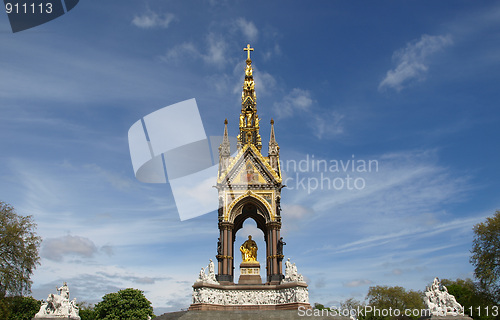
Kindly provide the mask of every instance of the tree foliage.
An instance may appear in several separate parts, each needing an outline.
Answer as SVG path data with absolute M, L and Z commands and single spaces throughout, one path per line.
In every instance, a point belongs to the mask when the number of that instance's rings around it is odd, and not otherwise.
M 346 300 L 341 302 L 340 305 L 340 309 L 343 310 L 355 311 L 364 309 L 365 307 L 365 303 L 355 299 L 356 298 L 350 298 Z
M 17 297 L 5 297 L 0 300 L 0 320 L 29 320 L 33 319 L 34 315 L 40 310 L 41 302 L 31 297 L 15 296 Z
M 80 302 L 79 304 L 78 302 L 79 311 L 79 315 L 81 319 L 82 320 L 96 320 L 96 313 L 94 309 L 94 306 L 85 302 Z
M 18 296 L 18 297 L 9 298 L 10 314 L 8 320 L 31 320 L 40 309 L 41 305 L 41 302 L 37 300 L 32 297 L 22 297 Z
M 470 261 L 475 267 L 475 276 L 480 282 L 482 286 L 496 296 L 497 302 L 500 300 L 500 293 L 498 289 L 500 281 L 500 211 L 497 210 L 495 214 L 491 217 L 488 217 L 485 222 L 479 223 L 473 227 L 474 235 L 473 246 L 471 252 L 472 253 Z
M 420 291 L 415 291 L 411 290 L 407 291 L 402 287 L 397 286 L 393 287 L 385 286 L 375 286 L 370 287 L 366 298 L 368 301 L 368 305 L 377 310 L 399 310 L 400 316 L 394 316 L 395 312 L 392 312 L 393 316 L 389 315 L 384 316 L 383 314 L 372 312 L 369 314 L 365 314 L 365 319 L 401 319 L 418 318 L 420 317 L 411 315 L 411 317 L 405 316 L 405 310 L 421 310 L 426 308 L 423 301 L 423 293 Z
M 323 309 L 330 310 L 330 308 L 326 307 L 322 304 L 318 303 L 314 303 L 314 309 L 323 310 Z
M 42 239 L 35 234 L 36 225 L 33 221 L 31 216 L 21 216 L 17 214 L 12 206 L 0 201 L 0 298 L 9 295 L 15 296 L 30 292 L 32 282 L 30 281 L 30 277 L 39 262 L 39 257 L 38 253 L 41 241 Z
M 475 319 L 484 320 L 494 319 L 492 308 L 495 305 L 491 296 L 487 292 L 483 291 L 479 283 L 475 283 L 470 279 L 458 279 L 456 280 L 442 279 L 441 284 L 445 286 L 450 294 L 454 296 L 458 303 L 464 307 L 464 312 Z
M 153 310 L 151 302 L 147 300 L 143 294 L 143 292 L 137 289 L 128 288 L 128 289 L 121 290 L 116 293 L 110 293 L 103 296 L 103 300 L 96 305 L 94 309 L 96 317 L 95 320 L 145 320 L 149 318 L 147 316 L 154 317 Z

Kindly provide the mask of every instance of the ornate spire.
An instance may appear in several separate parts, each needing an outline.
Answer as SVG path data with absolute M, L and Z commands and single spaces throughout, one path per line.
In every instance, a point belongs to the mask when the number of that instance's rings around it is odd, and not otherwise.
M 225 125 L 223 139 L 221 144 L 219 147 L 219 175 L 228 167 L 230 154 L 230 144 L 228 136 L 227 126 L 228 122 L 226 118 L 224 122 Z
M 254 49 L 248 44 L 244 51 L 247 51 L 248 56 L 247 56 L 245 72 L 245 77 L 242 94 L 242 105 L 239 124 L 240 129 L 240 133 L 238 136 L 238 148 L 240 148 L 247 144 L 253 144 L 260 150 L 262 146 L 259 131 L 259 119 L 257 113 L 256 102 L 255 85 L 253 77 L 253 70 L 252 68 L 250 54 Z
M 278 156 L 279 154 L 279 147 L 277 142 L 275 138 L 274 125 L 274 121 L 275 120 L 271 119 L 271 132 L 270 136 L 269 147 L 268 151 L 270 156 Z
M 274 121 L 275 120 L 271 119 L 271 131 L 270 136 L 268 153 L 269 153 L 270 164 L 273 169 L 279 174 L 278 166 L 279 158 L 279 146 L 275 138 L 274 125 Z
M 224 131 L 223 140 L 220 146 L 219 147 L 219 153 L 221 157 L 229 157 L 230 155 L 230 143 L 228 137 L 227 126 L 228 122 L 226 118 L 224 122 L 225 126 Z

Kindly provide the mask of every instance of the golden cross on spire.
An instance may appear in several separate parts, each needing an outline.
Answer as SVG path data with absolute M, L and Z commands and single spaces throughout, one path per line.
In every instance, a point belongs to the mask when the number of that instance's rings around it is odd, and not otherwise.
M 242 50 L 247 51 L 248 55 L 248 56 L 247 60 L 251 60 L 250 57 L 250 52 L 255 50 L 253 49 L 255 48 L 251 48 L 249 43 L 248 45 L 247 43 L 247 47 Z

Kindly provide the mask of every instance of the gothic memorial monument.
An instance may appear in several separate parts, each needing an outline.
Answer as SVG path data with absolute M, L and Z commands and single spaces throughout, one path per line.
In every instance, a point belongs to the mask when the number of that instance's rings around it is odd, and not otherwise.
M 193 286 L 193 299 L 189 310 L 228 310 L 243 309 L 252 310 L 297 309 L 302 306 L 310 309 L 307 286 L 294 264 L 287 260 L 285 274 L 283 274 L 283 239 L 280 235 L 281 223 L 281 209 L 280 205 L 282 184 L 282 178 L 279 160 L 279 147 L 275 137 L 273 120 L 271 120 L 271 131 L 267 157 L 261 154 L 262 144 L 259 132 L 260 120 L 257 111 L 255 87 L 250 54 L 254 49 L 246 45 L 247 56 L 241 106 L 241 113 L 239 117 L 239 134 L 237 138 L 237 154 L 232 158 L 226 120 L 223 139 L 219 149 L 219 168 L 216 187 L 218 191 L 219 208 L 218 213 L 218 226 L 220 234 L 217 244 L 217 275 L 212 259 L 207 267 L 208 273 L 202 267 L 198 279 Z M 236 284 L 234 276 L 234 259 L 240 254 L 234 250 L 237 231 L 243 227 L 244 220 L 253 219 L 264 235 L 265 248 L 259 248 L 250 234 L 245 242 L 236 244 L 243 259 L 239 267 L 240 275 Z M 261 262 L 265 265 L 265 283 L 261 275 Z

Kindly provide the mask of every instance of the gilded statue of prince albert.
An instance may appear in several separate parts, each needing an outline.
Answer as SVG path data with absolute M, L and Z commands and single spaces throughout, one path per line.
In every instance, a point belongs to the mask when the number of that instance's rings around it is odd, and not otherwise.
M 257 261 L 257 250 L 258 248 L 256 242 L 253 240 L 251 235 L 249 235 L 247 240 L 240 246 L 240 250 L 242 254 L 242 261 L 245 262 L 252 262 Z

